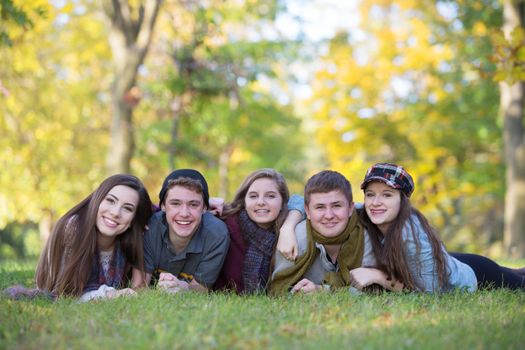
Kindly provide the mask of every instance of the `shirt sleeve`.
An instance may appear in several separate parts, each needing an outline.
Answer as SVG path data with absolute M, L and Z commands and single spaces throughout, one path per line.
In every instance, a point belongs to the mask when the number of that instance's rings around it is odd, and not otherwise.
M 206 232 L 208 235 L 204 250 L 202 254 L 202 258 L 195 272 L 194 277 L 197 282 L 210 289 L 217 279 L 227 254 L 230 243 L 230 239 L 228 231 L 225 224 L 220 219 L 213 218 L 219 222 L 212 223 L 214 232 Z
M 287 204 L 288 210 L 296 210 L 300 212 L 302 216 L 303 221 L 306 217 L 304 206 L 304 200 L 303 196 L 297 194 L 293 194 L 289 199 Z
M 106 298 L 106 292 L 109 291 L 115 291 L 116 289 L 107 285 L 103 284 L 96 290 L 94 290 L 83 293 L 79 300 L 81 302 L 85 302 L 98 299 Z
M 421 287 L 424 292 L 435 292 L 439 291 L 439 286 L 435 258 L 434 260 L 433 251 L 427 233 L 425 232 L 418 219 L 413 216 L 406 223 L 402 233 L 407 254 L 407 263 L 413 278 L 417 284 Z M 418 252 L 414 236 L 414 235 L 418 238 L 420 246 Z

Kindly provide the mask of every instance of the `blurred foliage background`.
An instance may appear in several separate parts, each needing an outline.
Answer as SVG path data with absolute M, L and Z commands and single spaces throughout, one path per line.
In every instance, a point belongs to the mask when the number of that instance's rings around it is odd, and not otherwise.
M 403 164 L 416 179 L 415 204 L 427 215 L 451 250 L 483 253 L 497 258 L 502 255 L 505 183 L 505 162 L 503 154 L 503 121 L 499 110 L 498 49 L 506 43 L 502 38 L 503 10 L 501 1 L 360 0 L 351 6 L 342 6 L 338 1 L 264 0 L 166 0 L 161 3 L 145 61 L 137 65 L 137 78 L 122 98 L 132 112 L 133 144 L 129 170 L 144 181 L 154 202 L 163 179 L 173 168 L 194 167 L 206 174 L 213 195 L 230 199 L 245 175 L 260 167 L 273 167 L 285 175 L 293 192 L 301 192 L 305 180 L 312 174 L 327 167 L 341 172 L 353 182 L 355 201 L 362 201 L 360 182 L 367 168 L 376 161 L 389 161 Z M 88 194 L 109 174 L 107 160 L 112 156 L 112 85 L 118 74 L 108 38 L 112 29 L 100 1 L 0 0 L 0 259 L 36 255 L 55 220 Z M 140 19 L 141 7 L 149 1 L 113 1 L 128 4 L 131 18 Z M 335 24 L 334 12 L 341 20 L 342 26 Z M 323 36 L 328 25 L 335 30 Z

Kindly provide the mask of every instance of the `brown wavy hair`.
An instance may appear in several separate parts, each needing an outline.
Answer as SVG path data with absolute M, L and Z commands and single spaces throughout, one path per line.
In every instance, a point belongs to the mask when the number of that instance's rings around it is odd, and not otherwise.
M 443 244 L 435 230 L 431 227 L 428 221 L 423 214 L 412 206 L 408 197 L 402 192 L 400 192 L 401 201 L 400 204 L 400 210 L 396 218 L 388 227 L 387 231 L 384 235 L 374 223 L 372 223 L 364 208 L 357 211 L 362 222 L 368 232 L 376 259 L 378 264 L 377 268 L 383 270 L 389 277 L 397 279 L 403 283 L 405 287 L 414 291 L 424 289 L 416 281 L 409 270 L 402 232 L 410 224 L 412 236 L 416 246 L 416 256 L 420 250 L 420 242 L 416 233 L 414 216 L 418 219 L 429 239 L 437 269 L 439 286 L 442 287 L 446 284 L 446 269 L 445 258 L 442 247 Z M 418 269 L 422 268 L 419 264 Z
M 40 256 L 36 272 L 36 284 L 37 288 L 54 293 L 58 295 L 77 296 L 81 295 L 90 275 L 97 248 L 97 231 L 96 223 L 99 206 L 111 189 L 118 185 L 126 186 L 136 190 L 139 196 L 139 200 L 134 217 L 128 229 L 116 237 L 127 262 L 127 273 L 133 266 L 144 273 L 143 262 L 143 234 L 146 225 L 152 213 L 152 203 L 144 185 L 137 177 L 127 174 L 118 174 L 109 177 L 102 182 L 96 190 L 74 207 L 58 220 Z
M 232 202 L 226 204 L 221 218 L 225 219 L 230 216 L 235 214 L 245 208 L 245 197 L 251 185 L 258 179 L 267 178 L 275 181 L 278 187 L 278 191 L 282 198 L 282 206 L 278 216 L 274 222 L 273 229 L 276 234 L 278 234 L 280 228 L 284 222 L 288 214 L 287 205 L 289 198 L 289 190 L 284 176 L 272 168 L 262 168 L 253 172 L 246 177 L 235 194 Z

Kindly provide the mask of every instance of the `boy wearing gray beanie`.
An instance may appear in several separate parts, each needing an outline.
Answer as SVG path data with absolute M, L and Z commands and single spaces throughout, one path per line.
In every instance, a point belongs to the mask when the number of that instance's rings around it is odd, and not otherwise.
M 209 206 L 209 195 L 207 182 L 200 172 L 193 169 L 178 169 L 167 176 L 163 183 L 159 196 L 161 210 L 153 215 L 148 224 L 148 229 L 144 236 L 144 264 L 146 275 L 146 283 L 150 284 L 152 276 L 159 288 L 172 292 L 190 289 L 200 291 L 207 291 L 213 284 L 217 278 L 222 266 L 229 247 L 229 234 L 225 224 L 219 219 L 206 211 Z

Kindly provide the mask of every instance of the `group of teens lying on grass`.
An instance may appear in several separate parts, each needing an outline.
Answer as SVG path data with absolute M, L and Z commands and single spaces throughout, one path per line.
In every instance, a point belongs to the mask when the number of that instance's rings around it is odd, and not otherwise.
M 97 189 L 63 216 L 56 224 L 40 256 L 35 277 L 36 289 L 14 286 L 4 291 L 12 299 L 43 296 L 53 299 L 63 296 L 77 297 L 82 301 L 136 294 L 141 288 L 154 287 L 170 293 L 192 290 L 201 292 L 214 291 L 227 291 L 240 294 L 267 294 L 273 296 L 341 290 L 358 293 L 382 290 L 400 292 L 446 292 L 459 289 L 470 293 L 482 288 L 504 288 L 525 290 L 525 268 L 515 269 L 504 267 L 485 257 L 473 254 L 449 253 L 423 214 L 411 205 L 410 198 L 414 190 L 414 182 L 410 174 L 401 166 L 389 163 L 378 163 L 369 168 L 361 185 L 365 202 L 354 204 L 350 182 L 341 174 L 327 169 L 314 175 L 306 183 L 303 196 L 290 196 L 284 176 L 272 169 L 260 169 L 246 177 L 231 202 L 224 204 L 218 199 L 210 200 L 207 183 L 202 174 L 193 169 L 175 170 L 165 178 L 159 197 L 159 206 L 153 205 L 144 185 L 137 177 L 125 174 L 113 175 L 103 181 Z

